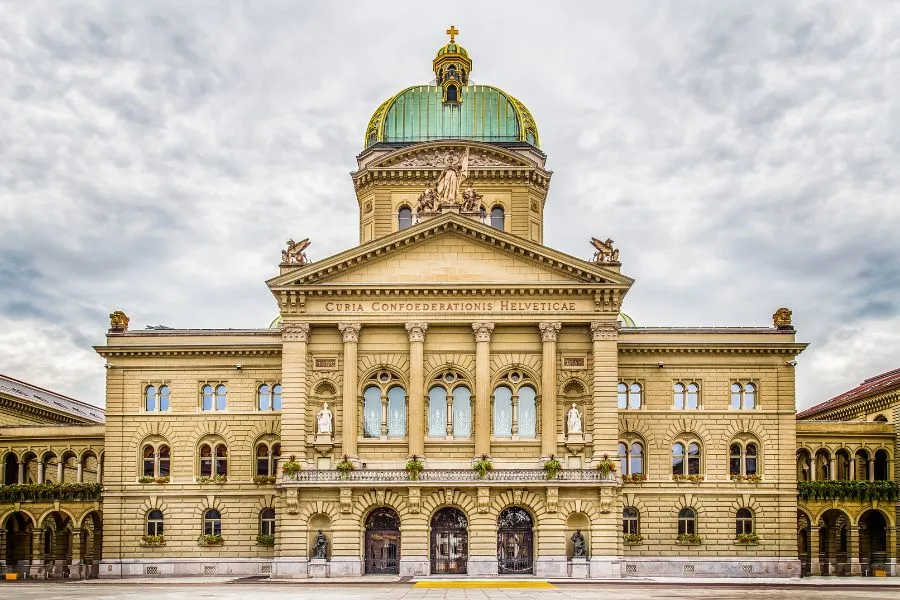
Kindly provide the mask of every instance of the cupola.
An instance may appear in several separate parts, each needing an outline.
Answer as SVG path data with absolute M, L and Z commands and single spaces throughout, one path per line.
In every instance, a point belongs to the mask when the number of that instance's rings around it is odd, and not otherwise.
M 472 62 L 466 50 L 456 42 L 454 37 L 460 33 L 452 24 L 446 32 L 450 37 L 450 41 L 439 49 L 433 62 L 436 84 L 442 89 L 442 102 L 460 104 L 463 98 L 462 91 L 463 87 L 467 85 L 472 66 Z

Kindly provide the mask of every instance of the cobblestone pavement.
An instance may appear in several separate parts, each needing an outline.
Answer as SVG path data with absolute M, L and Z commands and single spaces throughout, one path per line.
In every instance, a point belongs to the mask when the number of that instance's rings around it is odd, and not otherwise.
M 196 580 L 189 583 L 38 583 L 32 582 L 0 583 L 0 599 L 21 600 L 100 600 L 123 599 L 146 600 L 189 600 L 206 598 L 229 600 L 273 600 L 277 599 L 306 600 L 496 600 L 599 600 L 604 599 L 629 600 L 661 599 L 672 600 L 799 600 L 804 599 L 827 600 L 844 600 L 852 596 L 874 600 L 898 600 L 900 589 L 895 585 L 852 585 L 848 587 L 838 584 L 778 586 L 756 585 L 675 585 L 655 584 L 651 585 L 603 583 L 581 584 L 564 584 L 542 588 L 450 588 L 418 587 L 413 583 L 339 584 L 284 583 L 226 583 Z

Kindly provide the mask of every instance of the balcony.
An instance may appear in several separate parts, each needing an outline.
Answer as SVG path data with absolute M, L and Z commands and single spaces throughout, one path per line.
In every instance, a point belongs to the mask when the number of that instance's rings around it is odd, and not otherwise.
M 798 482 L 798 497 L 800 501 L 805 502 L 820 500 L 854 500 L 865 502 L 876 500 L 892 502 L 897 500 L 900 495 L 900 485 L 893 481 L 829 480 L 822 481 L 804 481 Z
M 342 472 L 335 470 L 313 470 L 301 471 L 291 476 L 285 475 L 281 484 L 291 487 L 298 485 L 303 486 L 345 486 L 349 484 L 371 484 L 419 486 L 441 486 L 450 483 L 461 483 L 476 486 L 507 485 L 511 484 L 540 487 L 551 485 L 558 486 L 617 485 L 615 474 L 602 474 L 598 469 L 564 469 L 559 471 L 554 478 L 549 479 L 543 469 L 496 469 L 480 477 L 478 473 L 471 469 L 427 469 L 421 472 L 416 479 L 412 479 L 404 469 L 382 470 L 374 469 L 358 469 L 348 472 Z
M 96 501 L 102 498 L 102 484 L 96 483 L 43 483 L 41 484 L 16 484 L 0 486 L 0 502 L 8 503 L 21 502 L 83 501 Z

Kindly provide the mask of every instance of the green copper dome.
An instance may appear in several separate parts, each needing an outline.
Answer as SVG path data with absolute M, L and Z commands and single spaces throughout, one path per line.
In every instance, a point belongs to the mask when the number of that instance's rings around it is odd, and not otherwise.
M 386 101 L 375 111 L 366 130 L 365 143 L 366 148 L 380 142 L 420 142 L 443 139 L 465 139 L 486 142 L 526 142 L 539 148 L 539 138 L 536 124 L 530 112 L 520 101 L 496 87 L 485 85 L 466 85 L 461 88 L 459 102 L 443 102 L 443 89 L 435 85 L 418 85 L 406 89 Z

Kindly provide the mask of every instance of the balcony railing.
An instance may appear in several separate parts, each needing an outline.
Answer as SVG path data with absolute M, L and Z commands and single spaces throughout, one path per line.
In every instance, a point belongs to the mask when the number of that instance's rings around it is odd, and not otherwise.
M 348 472 L 340 472 L 336 470 L 313 470 L 301 471 L 291 476 L 285 475 L 282 480 L 287 483 L 295 482 L 304 483 L 336 483 L 345 482 L 388 483 L 406 482 L 423 483 L 468 482 L 479 483 L 545 483 L 549 482 L 570 483 L 612 483 L 616 481 L 614 474 L 604 474 L 595 469 L 564 469 L 559 471 L 554 478 L 549 479 L 543 469 L 497 469 L 485 474 L 483 478 L 473 469 L 427 469 L 421 472 L 415 480 L 411 480 L 407 472 L 402 469 L 387 470 L 369 469 L 358 469 Z
M 41 501 L 93 501 L 100 500 L 102 495 L 102 484 L 96 483 L 44 483 L 40 484 L 16 484 L 0 486 L 0 502 Z

